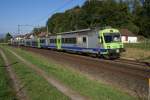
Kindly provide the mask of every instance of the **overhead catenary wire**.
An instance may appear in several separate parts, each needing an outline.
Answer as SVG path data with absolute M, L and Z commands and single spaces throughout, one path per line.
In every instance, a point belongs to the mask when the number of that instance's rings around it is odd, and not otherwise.
M 54 13 L 55 13 L 60 10 L 67 6 L 69 5 L 67 4 L 70 4 L 74 1 L 76 0 L 68 0 L 68 1 L 64 3 L 64 4 L 59 6 L 58 8 L 54 9 L 48 14 L 40 19 L 36 20 L 37 21 L 32 22 L 32 25 L 28 24 L 22 25 L 18 25 L 18 33 L 20 33 L 21 30 L 19 28 L 21 26 L 33 26 L 31 27 L 36 26 L 35 24 L 37 23 L 39 27 L 39 24 L 40 22 L 46 20 L 44 19 L 48 19 L 48 17 Z M 81 2 L 83 0 L 78 1 Z
M 32 23 L 38 23 L 44 20 L 50 16 L 52 14 L 60 10 L 61 9 L 62 9 L 68 5 L 69 4 L 73 2 L 75 0 L 69 0 L 69 1 L 64 3 L 64 4 L 57 8 L 53 10 L 48 14 L 40 19 L 37 20 Z

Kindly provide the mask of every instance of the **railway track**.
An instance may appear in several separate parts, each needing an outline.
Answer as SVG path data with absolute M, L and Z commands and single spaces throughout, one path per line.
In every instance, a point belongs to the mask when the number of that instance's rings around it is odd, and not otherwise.
M 143 71 L 144 73 L 148 73 L 149 74 L 150 73 L 150 66 L 144 63 L 133 61 L 132 60 L 126 60 L 126 59 L 118 59 L 114 61 L 111 61 L 117 63 L 117 64 L 125 64 L 126 65 L 126 67 L 125 67 L 126 69 L 130 69 L 130 70 L 137 70 L 137 71 L 139 70 L 139 71 Z M 149 75 L 147 77 L 150 77 Z M 128 65 L 128 66 L 127 66 Z
M 82 58 L 82 63 L 85 64 L 89 65 L 90 66 L 96 66 L 102 68 L 106 70 L 109 70 L 121 73 L 128 74 L 129 74 L 136 77 L 150 78 L 150 67 L 148 66 L 144 63 L 139 62 L 132 60 L 123 59 L 109 60 L 101 59 L 97 58 L 93 58 L 89 56 L 79 55 L 70 53 L 54 51 L 54 50 L 45 49 L 29 48 L 31 47 L 25 48 L 27 47 L 21 47 L 21 48 L 29 50 L 40 53 L 40 54 L 44 54 L 44 52 L 42 53 L 39 51 L 45 51 L 54 52 L 50 54 L 53 55 L 51 56 L 58 58 L 62 56 L 67 56 L 68 61 L 71 60 L 74 62 L 78 62 L 80 63 Z M 99 66 L 100 64 L 102 65 L 103 63 L 103 66 Z M 44 55 L 47 56 L 49 55 Z
M 148 94 L 148 80 L 150 77 L 150 66 L 149 68 L 146 64 L 134 61 L 121 59 L 113 60 L 107 60 L 85 56 L 73 54 L 62 52 L 55 51 L 51 50 L 42 49 L 30 48 L 22 47 L 22 49 L 30 51 L 35 53 L 40 54 L 44 56 L 61 64 L 66 65 L 73 68 L 74 69 L 78 70 L 83 73 L 87 74 L 94 79 L 106 82 L 108 84 L 112 85 L 125 91 L 133 95 L 139 96 L 141 97 Z
M 148 62 L 148 64 L 144 62 L 134 61 L 136 60 L 121 59 L 123 58 L 112 60 L 108 60 L 96 58 L 94 58 L 87 56 L 73 54 L 61 52 L 62 53 L 66 55 L 74 57 L 78 57 L 77 60 L 79 57 L 84 59 L 93 61 L 97 61 L 109 64 L 111 65 L 112 64 L 118 65 L 114 67 L 119 68 L 115 70 L 117 71 L 121 71 L 118 69 L 124 69 L 124 71 L 122 71 L 123 73 L 130 74 L 134 75 L 134 74 L 136 75 L 141 72 L 146 75 L 138 75 L 141 76 L 145 77 L 150 78 L 150 67 Z M 111 69 L 110 67 L 105 67 L 105 69 L 109 69 L 114 70 L 114 68 Z M 125 70 L 128 69 L 128 71 Z M 133 72 L 136 71 L 135 73 Z
M 138 60 L 130 60 L 121 58 L 119 59 L 113 60 L 116 62 L 120 62 L 129 64 L 141 66 L 141 68 L 148 69 L 150 69 L 150 62 L 146 62 Z

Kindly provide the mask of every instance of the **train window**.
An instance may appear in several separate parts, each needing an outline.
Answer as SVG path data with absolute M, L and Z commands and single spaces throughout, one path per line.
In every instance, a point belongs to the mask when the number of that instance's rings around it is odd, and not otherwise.
M 77 43 L 76 42 L 76 38 L 62 38 L 62 43 L 73 44 Z
M 41 41 L 40 39 L 40 43 L 45 43 L 46 42 L 45 39 L 42 39 Z
M 70 43 L 72 43 L 72 39 L 70 38 L 68 38 L 68 43 L 72 44 Z
M 55 43 L 55 40 L 54 39 L 50 39 L 50 43 Z
M 62 38 L 62 43 L 65 43 L 65 38 Z
M 54 39 L 54 43 L 56 43 L 56 39 Z
M 72 43 L 75 44 L 76 44 L 76 38 L 72 38 Z
M 67 43 L 69 43 L 69 38 L 67 38 Z
M 69 43 L 69 38 L 64 39 L 66 40 L 65 43 Z
M 83 43 L 86 43 L 86 37 L 83 37 Z
M 52 43 L 52 39 L 49 39 L 49 42 Z

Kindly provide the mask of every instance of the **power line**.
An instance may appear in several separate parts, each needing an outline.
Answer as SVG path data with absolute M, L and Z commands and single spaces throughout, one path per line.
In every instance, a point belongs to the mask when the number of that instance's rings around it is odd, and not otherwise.
M 22 34 L 22 31 L 29 31 L 29 29 L 26 29 L 22 30 L 22 27 L 28 27 L 37 28 L 35 27 L 39 28 L 40 26 L 38 24 L 38 26 L 26 24 L 19 24 L 18 27 L 18 34 Z M 31 31 L 31 30 L 30 29 L 30 31 Z
M 32 24 L 33 25 L 24 24 L 26 25 L 18 25 L 18 33 L 22 32 L 21 31 L 20 27 L 21 28 L 23 26 L 29 26 L 32 27 L 30 26 L 34 27 L 38 27 L 34 25 L 33 24 L 34 23 L 38 23 L 42 21 L 47 18 L 47 20 L 49 16 L 54 13 L 60 10 L 61 9 L 62 9 L 68 5 L 69 4 L 73 2 L 74 1 L 76 0 L 68 0 L 68 1 L 64 3 L 64 4 L 57 8 L 53 10 L 48 14 L 42 18 L 33 22 Z M 80 3 L 82 0 L 79 0 Z M 38 26 L 39 28 L 39 25 Z M 48 28 L 47 27 L 47 29 L 48 29 Z
M 49 18 L 47 17 L 59 10 L 65 7 L 67 7 L 65 6 L 72 2 L 74 1 L 72 0 L 70 0 L 64 4 L 56 9 L 55 9 L 48 14 L 42 18 L 36 21 L 34 21 L 38 23 L 42 21 L 46 18 Z

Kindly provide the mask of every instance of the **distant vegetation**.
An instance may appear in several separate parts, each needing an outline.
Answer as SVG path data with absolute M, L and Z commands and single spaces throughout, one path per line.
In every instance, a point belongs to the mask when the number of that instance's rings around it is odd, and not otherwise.
M 12 37 L 11 33 L 6 33 L 6 35 L 2 38 L 0 39 L 0 43 L 4 43 L 9 41 Z
M 125 2 L 122 1 L 124 0 L 91 0 L 89 1 L 87 0 L 81 7 L 77 6 L 62 13 L 57 13 L 53 15 L 53 16 L 49 18 L 46 24 L 46 26 L 48 26 L 50 32 L 54 34 L 60 32 L 68 31 L 86 28 L 91 27 L 110 26 L 117 28 L 126 28 L 136 34 L 145 36 L 146 37 L 150 37 L 150 33 L 149 35 L 150 30 L 149 25 L 150 27 L 150 2 L 149 0 L 145 0 L 145 2 L 142 6 L 142 4 L 140 4 L 139 0 L 131 0 L 132 1 L 131 3 L 130 0 L 125 0 L 127 1 Z M 129 7 L 129 4 L 130 6 L 132 2 L 132 6 L 133 7 Z M 46 31 L 46 29 L 42 31 Z M 37 29 L 33 30 L 36 31 L 36 30 Z

